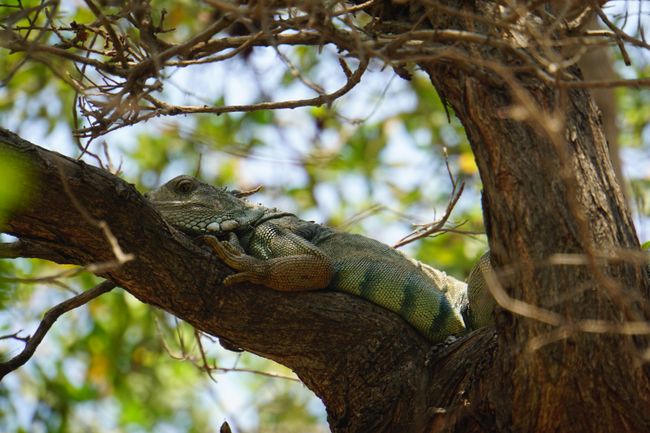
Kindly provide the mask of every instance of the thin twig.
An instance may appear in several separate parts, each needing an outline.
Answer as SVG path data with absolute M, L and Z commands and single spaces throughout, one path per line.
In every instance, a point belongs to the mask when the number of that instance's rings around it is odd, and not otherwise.
M 133 254 L 125 253 L 121 248 L 117 239 L 113 234 L 107 223 L 103 220 L 98 221 L 93 218 L 81 204 L 71 189 L 64 174 L 61 166 L 57 165 L 62 185 L 67 196 L 72 201 L 73 205 L 85 220 L 92 225 L 101 229 L 106 239 L 110 245 L 118 266 L 136 258 Z M 96 266 L 93 268 L 97 273 L 97 265 L 90 265 L 85 268 L 89 269 L 93 266 Z M 105 266 L 107 262 L 103 264 Z
M 23 332 L 22 328 L 21 330 L 14 332 L 15 333 L 0 336 L 0 340 L 10 339 L 14 340 L 23 341 L 21 342 L 26 343 L 29 341 L 29 337 L 22 337 L 18 335 Z
M 200 341 L 200 335 L 199 331 L 195 329 L 195 340 L 200 349 L 201 355 L 201 362 L 199 362 L 194 355 L 193 357 L 185 347 L 184 340 L 180 333 L 180 326 L 175 327 L 178 333 L 178 339 L 181 350 L 180 354 L 175 354 L 162 337 L 162 329 L 157 321 L 158 332 L 161 338 L 162 346 L 166 353 L 173 359 L 181 361 L 188 361 L 207 373 L 214 382 L 217 380 L 210 374 L 214 371 L 222 373 L 227 373 L 238 372 L 249 373 L 279 379 L 300 382 L 300 380 L 293 377 L 253 369 L 234 367 L 218 367 L 209 363 L 201 342 Z M 210 338 L 209 334 L 204 336 Z
M 26 363 L 33 355 L 36 349 L 43 339 L 51 327 L 60 316 L 69 311 L 87 303 L 91 300 L 113 289 L 117 284 L 107 280 L 87 291 L 65 301 L 57 305 L 46 312 L 36 331 L 27 341 L 21 353 L 9 360 L 0 364 L 0 381 L 9 373 L 15 370 Z
M 499 306 L 517 315 L 550 325 L 556 328 L 550 334 L 534 337 L 529 341 L 527 349 L 532 351 L 537 350 L 545 345 L 557 340 L 566 338 L 579 332 L 599 334 L 638 335 L 650 335 L 650 322 L 642 320 L 626 321 L 619 323 L 604 320 L 592 319 L 573 321 L 569 318 L 548 309 L 513 298 L 505 291 L 495 271 L 491 268 L 484 268 L 483 273 L 487 287 Z M 548 260 L 548 264 L 581 265 L 590 265 L 590 260 L 587 256 L 556 254 Z
M 194 330 L 194 334 L 201 357 L 202 363 L 202 369 L 215 384 L 217 381 L 212 374 L 213 369 L 209 366 L 206 354 L 201 341 L 201 332 L 195 328 Z
M 393 248 L 398 248 L 425 237 L 429 237 L 443 229 L 463 192 L 465 186 L 464 182 L 458 184 L 453 175 L 449 165 L 446 149 L 444 149 L 446 169 L 452 185 L 451 197 L 444 214 L 443 217 L 436 221 L 430 223 L 419 225 L 419 227 L 411 233 L 400 240 L 400 241 L 393 245 Z

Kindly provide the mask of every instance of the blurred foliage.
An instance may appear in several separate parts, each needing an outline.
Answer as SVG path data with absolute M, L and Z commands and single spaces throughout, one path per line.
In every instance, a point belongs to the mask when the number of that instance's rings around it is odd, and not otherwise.
M 646 147 L 650 136 L 650 92 L 646 90 L 636 91 L 631 91 L 627 89 L 617 89 L 617 101 L 620 115 L 618 120 L 621 127 L 621 141 L 623 145 L 630 147 Z M 645 66 L 638 70 L 625 68 L 625 76 L 642 77 L 647 77 L 650 73 L 650 66 Z
M 36 180 L 30 170 L 27 162 L 18 155 L 12 153 L 10 154 L 0 151 L 0 230 L 2 229 L 8 213 L 18 211 L 20 207 L 29 205 L 30 196 L 36 188 L 35 186 Z
M 246 188 L 261 184 L 265 187 L 256 200 L 393 244 L 417 223 L 432 221 L 443 213 L 451 190 L 443 149 L 454 177 L 467 183 L 467 190 L 451 218 L 462 230 L 481 232 L 480 182 L 469 145 L 460 125 L 446 109 L 425 76 L 416 72 L 411 82 L 403 81 L 376 64 L 354 91 L 331 106 L 272 112 L 238 113 L 154 121 L 111 133 L 104 138 L 108 155 L 126 178 L 145 191 L 181 173 L 197 174 L 209 182 Z M 209 364 L 230 371 L 212 371 L 216 384 L 206 375 L 192 328 L 117 289 L 61 318 L 28 364 L 0 383 L 0 430 L 15 432 L 216 432 L 226 418 L 235 432 L 327 432 L 323 405 L 297 382 L 227 369 L 237 368 L 289 375 L 285 368 L 249 354 L 237 355 L 222 349 L 211 338 L 202 338 Z M 0 69 L 4 86 L 0 88 L 0 123 L 37 143 L 77 157 L 73 91 L 47 66 L 1 51 Z M 188 77 L 179 74 L 175 89 L 167 88 L 179 101 L 199 97 L 218 105 L 287 97 L 306 91 L 287 67 L 277 76 L 267 72 L 281 64 L 272 50 L 255 48 L 248 57 L 235 59 Z M 22 336 L 32 333 L 44 311 L 77 291 L 85 290 L 97 283 L 97 278 L 85 275 L 65 280 L 63 288 L 52 280 L 30 285 L 5 278 L 49 276 L 66 268 L 35 260 L 0 261 L 0 331 L 4 335 L 23 330 Z M 408 246 L 405 251 L 462 279 L 486 248 L 484 236 L 448 233 Z M 621 89 L 618 94 L 623 145 L 646 149 L 650 146 L 650 93 Z M 216 18 L 196 1 L 158 1 L 157 10 L 166 9 L 166 25 L 177 30 L 162 38 L 182 37 L 200 28 L 200 23 Z M 282 51 L 310 79 L 326 78 L 337 55 L 327 48 L 298 47 Z M 0 208 L 10 208 L 24 202 L 23 190 L 13 187 L 7 179 L 26 174 L 19 163 L 0 156 Z M 650 173 L 646 169 L 632 179 L 634 197 L 643 198 L 637 208 L 647 213 L 650 194 Z M 80 3 L 67 2 L 56 18 L 85 23 L 92 18 Z M 22 350 L 22 342 L 4 338 L 0 343 L 0 355 L 4 360 Z M 102 156 L 100 143 L 94 143 L 90 149 Z M 67 65 L 57 65 L 55 69 L 64 77 Z M 83 159 L 95 165 L 96 161 L 87 155 Z

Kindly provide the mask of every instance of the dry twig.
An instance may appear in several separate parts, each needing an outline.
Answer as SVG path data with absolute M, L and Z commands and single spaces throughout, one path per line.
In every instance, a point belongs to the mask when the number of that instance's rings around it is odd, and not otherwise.
M 20 354 L 5 362 L 0 363 L 0 381 L 9 373 L 15 370 L 26 363 L 33 355 L 36 349 L 43 339 L 51 327 L 60 316 L 69 311 L 87 303 L 91 300 L 113 289 L 116 285 L 110 281 L 105 281 L 85 292 L 67 300 L 48 310 L 45 314 L 36 331 L 32 336 L 24 338 L 17 338 L 25 340 L 25 346 Z
M 507 2 L 498 14 L 487 16 L 472 13 L 467 9 L 457 10 L 434 0 L 421 2 L 422 18 L 407 28 L 400 28 L 397 22 L 377 22 L 365 25 L 360 22 L 357 13 L 379 7 L 379 3 L 371 0 L 352 5 L 343 1 L 325 4 L 320 2 L 299 2 L 287 7 L 281 3 L 242 4 L 213 0 L 205 1 L 205 8 L 218 18 L 196 33 L 176 42 L 167 42 L 158 37 L 167 32 L 173 41 L 174 29 L 164 30 L 164 13 L 158 24 L 154 24 L 152 5 L 148 2 L 124 3 L 120 12 L 108 14 L 94 0 L 84 0 L 95 17 L 95 22 L 61 25 L 50 18 L 59 4 L 53 0 L 32 8 L 19 7 L 5 19 L 0 47 L 23 54 L 24 58 L 3 80 L 9 80 L 27 59 L 42 63 L 77 91 L 80 99 L 78 109 L 86 121 L 86 127 L 79 127 L 79 135 L 93 139 L 115 129 L 160 116 L 171 116 L 192 113 L 221 113 L 314 106 L 329 104 L 346 93 L 359 82 L 369 58 L 375 57 L 392 66 L 429 61 L 451 61 L 462 67 L 479 69 L 486 59 L 474 58 L 459 59 L 454 53 L 454 45 L 472 46 L 489 45 L 519 59 L 519 65 L 508 72 L 526 71 L 559 88 L 580 87 L 594 88 L 650 85 L 650 78 L 584 81 L 570 69 L 588 49 L 605 45 L 617 46 L 628 64 L 632 62 L 625 45 L 650 50 L 643 37 L 628 34 L 602 11 L 600 0 L 558 9 L 555 16 L 542 7 L 544 2 Z M 312 81 L 279 51 L 291 73 L 318 95 L 314 98 L 273 102 L 267 101 L 247 105 L 213 106 L 209 104 L 183 105 L 173 104 L 158 96 L 174 70 L 210 63 L 222 62 L 246 52 L 253 47 L 273 47 L 301 45 L 321 47 L 332 43 L 342 56 L 358 59 L 362 65 L 339 91 L 326 93 L 321 84 Z M 451 28 L 432 29 L 427 20 L 432 16 L 469 19 L 482 26 L 470 31 Z M 608 31 L 591 31 L 583 25 L 594 13 L 607 25 Z M 229 35 L 228 30 L 236 22 L 248 30 L 246 35 Z M 131 30 L 142 35 L 139 41 L 128 40 Z M 68 73 L 62 73 L 61 63 L 76 66 Z M 18 25 L 24 17 L 30 25 Z
M 445 162 L 448 175 L 452 185 L 452 190 L 450 194 L 450 198 L 444 214 L 439 220 L 429 223 L 416 225 L 417 229 L 410 234 L 401 239 L 400 241 L 393 245 L 393 248 L 399 248 L 410 243 L 422 238 L 431 236 L 442 231 L 450 231 L 450 229 L 444 227 L 450 217 L 453 210 L 461 196 L 464 190 L 464 182 L 458 184 L 452 173 L 451 169 L 449 165 L 448 156 L 445 149 Z

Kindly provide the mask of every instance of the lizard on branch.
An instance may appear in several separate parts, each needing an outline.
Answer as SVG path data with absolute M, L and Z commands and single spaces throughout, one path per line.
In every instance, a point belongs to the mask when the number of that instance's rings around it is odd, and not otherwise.
M 429 266 L 409 258 L 400 252 L 378 241 L 359 235 L 343 232 L 315 223 L 302 220 L 294 215 L 247 201 L 244 197 L 254 192 L 229 191 L 225 188 L 216 188 L 189 176 L 179 176 L 146 195 L 168 223 L 188 235 L 201 235 L 223 262 L 237 272 L 223 279 L 226 285 L 248 282 L 263 285 L 279 291 L 301 291 L 327 289 L 345 292 L 358 296 L 399 315 L 431 342 L 441 342 L 447 337 L 489 324 L 492 320 L 493 299 L 485 296 L 487 292 L 482 272 L 485 266 L 489 266 L 489 256 L 485 255 L 470 275 L 469 286 Z

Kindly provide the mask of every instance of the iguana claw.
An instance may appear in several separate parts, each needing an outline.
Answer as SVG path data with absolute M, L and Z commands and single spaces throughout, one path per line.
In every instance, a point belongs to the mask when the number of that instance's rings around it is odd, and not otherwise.
M 235 270 L 240 272 L 228 276 L 222 281 L 226 285 L 232 285 L 238 283 L 250 282 L 260 284 L 263 282 L 268 272 L 268 267 L 265 262 L 247 254 L 242 250 L 236 239 L 228 241 L 220 241 L 215 236 L 202 236 L 202 240 L 208 244 L 216 254 L 226 265 Z

